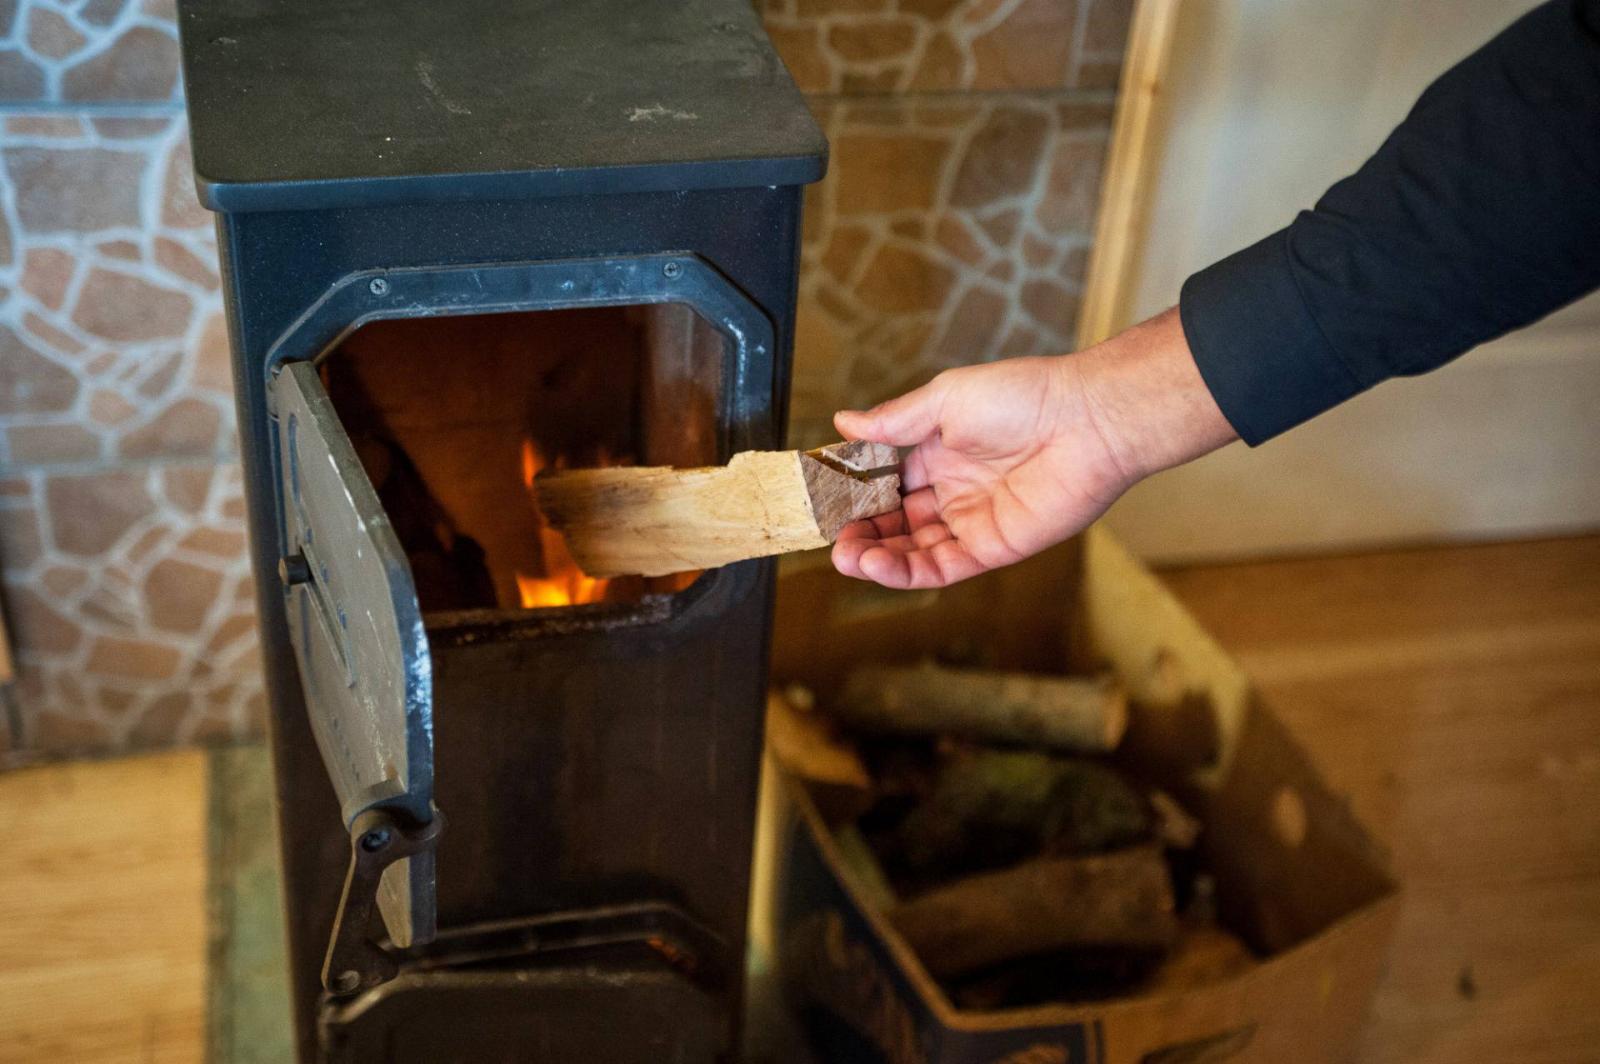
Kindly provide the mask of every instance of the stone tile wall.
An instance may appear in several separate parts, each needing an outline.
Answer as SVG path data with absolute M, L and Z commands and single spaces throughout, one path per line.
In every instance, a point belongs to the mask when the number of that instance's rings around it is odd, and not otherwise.
M 99 751 L 244 736 L 260 730 L 261 696 L 223 317 L 211 217 L 194 202 L 178 80 L 176 29 L 170 0 L 0 0 L 0 575 L 19 671 L 0 722 L 2 757 Z
M 0 0 L 0 579 L 20 673 L 0 714 L 0 761 L 244 737 L 261 729 L 263 703 L 211 216 L 194 202 L 183 123 L 172 0 Z M 799 443 L 825 441 L 833 409 L 879 400 L 956 363 L 1069 348 L 1131 0 L 764 0 L 768 26 L 833 142 L 830 177 L 808 193 L 793 424 Z
M 831 413 L 840 407 L 868 405 L 927 379 L 941 369 L 977 360 L 1070 350 L 1132 0 L 765 0 L 763 7 L 771 34 L 828 133 L 832 150 L 829 176 L 808 192 L 791 432 L 798 446 L 832 439 Z

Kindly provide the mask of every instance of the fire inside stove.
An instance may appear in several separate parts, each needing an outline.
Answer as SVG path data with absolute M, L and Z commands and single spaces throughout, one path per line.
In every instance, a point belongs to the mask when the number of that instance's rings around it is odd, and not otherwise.
M 541 470 L 635 464 L 693 466 L 717 462 L 717 406 L 725 352 L 722 335 L 682 303 L 386 320 L 351 333 L 322 363 L 324 385 L 407 554 L 424 611 L 547 609 L 594 603 L 625 603 L 686 588 L 699 573 L 652 577 L 591 578 L 575 564 L 561 536 L 543 520 L 530 489 Z
M 562 536 L 546 524 L 541 513 L 538 533 L 541 558 L 540 575 L 531 575 L 518 570 L 515 575 L 522 607 L 526 609 L 555 607 L 604 601 L 609 580 L 587 576 L 570 556 Z M 531 492 L 537 475 L 548 464 L 531 438 L 522 441 L 522 471 L 524 484 Z M 595 464 L 599 466 L 613 465 L 608 455 L 599 455 Z

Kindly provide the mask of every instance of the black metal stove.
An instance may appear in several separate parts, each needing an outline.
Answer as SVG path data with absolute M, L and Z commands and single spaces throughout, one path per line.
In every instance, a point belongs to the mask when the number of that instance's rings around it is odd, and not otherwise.
M 604 588 L 566 571 L 516 481 L 538 462 L 692 464 L 779 443 L 787 399 L 802 185 L 822 175 L 827 146 L 745 0 L 440 3 L 423 0 L 187 0 L 179 8 L 199 195 L 218 215 L 267 671 L 300 1059 L 693 1061 L 728 1058 L 737 1032 L 772 581 L 770 561 Z

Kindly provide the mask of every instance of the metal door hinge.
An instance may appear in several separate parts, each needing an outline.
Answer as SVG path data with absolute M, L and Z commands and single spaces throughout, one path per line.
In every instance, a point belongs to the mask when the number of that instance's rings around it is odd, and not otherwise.
M 370 927 L 384 870 L 397 861 L 433 850 L 443 826 L 443 816 L 436 809 L 430 822 L 415 824 L 402 812 L 381 807 L 374 807 L 358 814 L 350 826 L 351 858 L 322 973 L 322 983 L 329 994 L 343 998 L 389 981 L 399 972 L 397 955 L 370 938 Z

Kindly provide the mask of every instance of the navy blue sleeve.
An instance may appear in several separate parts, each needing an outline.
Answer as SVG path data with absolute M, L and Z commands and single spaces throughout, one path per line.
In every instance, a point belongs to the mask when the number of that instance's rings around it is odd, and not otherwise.
M 1284 229 L 1190 277 L 1182 288 L 1179 316 L 1203 378 L 1236 432 L 1254 446 L 1393 376 L 1424 373 L 1491 339 L 1519 328 L 1600 287 L 1600 0 L 1553 0 L 1535 9 L 1437 80 L 1370 160 Z

